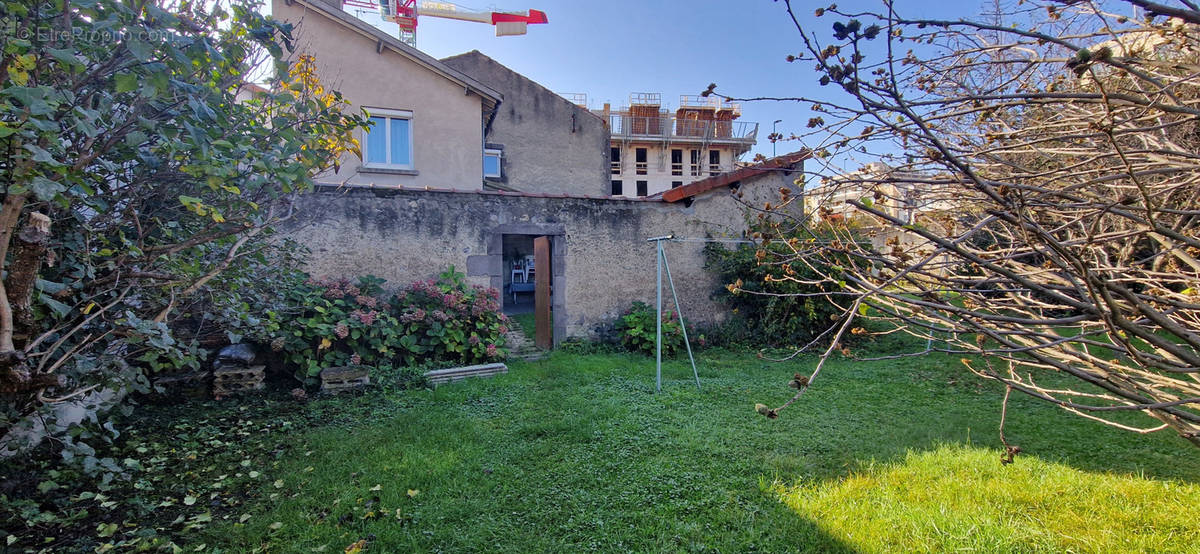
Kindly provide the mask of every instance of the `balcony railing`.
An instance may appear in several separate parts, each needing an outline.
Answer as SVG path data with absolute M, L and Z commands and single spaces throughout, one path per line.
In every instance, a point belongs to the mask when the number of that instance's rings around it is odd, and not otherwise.
M 695 108 L 717 110 L 727 110 L 739 115 L 741 114 L 741 107 L 740 103 L 729 102 L 715 96 L 711 96 L 707 97 L 691 95 L 681 95 L 679 105 L 680 109 Z
M 641 138 L 653 138 L 667 140 L 690 140 L 729 141 L 750 144 L 755 144 L 758 127 L 758 123 L 737 121 L 720 121 L 685 119 L 673 117 L 639 117 L 624 115 L 610 115 L 610 129 L 612 137 Z
M 588 107 L 588 99 L 586 93 L 558 93 L 561 97 L 582 108 L 587 109 Z

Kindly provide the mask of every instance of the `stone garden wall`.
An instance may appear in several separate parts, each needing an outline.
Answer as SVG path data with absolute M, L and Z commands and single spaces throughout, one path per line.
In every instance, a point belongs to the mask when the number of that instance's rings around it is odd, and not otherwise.
M 353 188 L 325 187 L 298 199 L 296 215 L 283 226 L 284 234 L 308 246 L 313 251 L 309 271 L 319 277 L 351 277 L 370 274 L 385 278 L 393 288 L 437 275 L 451 265 L 467 273 L 471 283 L 499 287 L 503 284 L 501 242 L 504 234 L 548 235 L 552 236 L 555 339 L 591 335 L 598 324 L 612 321 L 635 300 L 653 303 L 655 292 L 655 247 L 645 239 L 670 233 L 680 237 L 742 237 L 747 213 L 725 187 L 683 202 L 667 203 L 654 199 L 620 199 L 581 197 L 556 197 L 500 192 Z M 709 296 L 722 285 L 703 267 L 702 242 L 676 242 L 665 245 L 686 318 L 695 321 L 714 322 L 724 318 L 724 309 Z M 742 187 L 744 197 L 759 206 L 767 199 L 777 199 L 779 179 L 766 178 Z

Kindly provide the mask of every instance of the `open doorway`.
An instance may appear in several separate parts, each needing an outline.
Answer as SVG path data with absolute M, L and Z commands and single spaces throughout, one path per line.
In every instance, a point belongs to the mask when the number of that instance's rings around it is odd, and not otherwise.
M 541 348 L 549 349 L 566 337 L 567 319 L 566 292 L 567 287 L 566 272 L 567 245 L 565 229 L 559 225 L 543 225 L 524 223 L 510 223 L 496 226 L 487 234 L 487 256 L 468 256 L 468 276 L 488 276 L 492 286 L 500 291 L 500 304 L 504 313 L 528 324 L 522 326 L 527 337 Z
M 533 235 L 523 235 L 505 234 L 502 238 L 502 258 L 503 295 L 502 302 L 503 312 L 509 317 L 535 313 L 536 261 L 534 256 Z
M 519 324 L 523 332 L 539 349 L 553 349 L 557 325 L 554 307 L 558 304 L 554 285 L 556 269 L 553 263 L 552 236 L 514 233 L 501 235 L 501 280 L 503 284 L 501 302 L 502 310 Z

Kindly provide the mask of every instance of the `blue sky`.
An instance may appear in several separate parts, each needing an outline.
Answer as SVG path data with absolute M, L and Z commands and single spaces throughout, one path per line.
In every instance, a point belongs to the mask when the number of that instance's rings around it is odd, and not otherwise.
M 539 9 L 548 13 L 549 25 L 530 25 L 527 36 L 495 37 L 491 25 L 427 18 L 420 19 L 417 48 L 440 58 L 476 49 L 555 92 L 586 93 L 593 108 L 610 101 L 615 107 L 626 104 L 629 92 L 660 92 L 671 107 L 677 106 L 679 94 L 699 94 L 711 81 L 718 84 L 718 92 L 736 96 L 825 96 L 836 91 L 818 86 L 810 62 L 787 63 L 784 57 L 803 48 L 783 3 L 770 0 L 606 1 L 558 0 L 503 0 L 500 4 L 461 0 L 455 3 L 474 10 L 510 10 Z M 783 120 L 776 128 L 785 135 L 802 132 L 811 114 L 807 105 L 784 102 L 743 103 L 742 120 L 760 123 L 758 146 L 743 159 L 751 159 L 754 153 L 772 154 L 772 145 L 766 140 L 775 119 Z M 907 16 L 958 18 L 980 13 L 980 0 L 937 2 L 897 0 L 898 8 Z M 824 36 L 833 19 L 813 17 L 813 10 L 828 3 L 793 2 L 802 23 L 818 26 Z M 881 1 L 841 1 L 841 8 L 879 8 Z M 780 154 L 800 148 L 795 142 L 776 145 Z M 378 24 L 378 16 L 360 15 L 364 19 Z

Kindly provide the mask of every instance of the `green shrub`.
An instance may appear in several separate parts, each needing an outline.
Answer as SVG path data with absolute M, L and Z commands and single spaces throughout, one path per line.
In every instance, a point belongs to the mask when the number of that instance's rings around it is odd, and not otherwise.
M 623 347 L 628 351 L 651 355 L 656 352 L 656 309 L 642 302 L 636 300 L 630 309 L 618 319 L 615 328 Z M 683 328 L 676 314 L 672 309 L 663 313 L 662 324 L 662 352 L 669 357 L 684 348 Z
M 764 244 L 744 245 L 731 249 L 717 243 L 711 243 L 705 246 L 706 268 L 716 272 L 722 282 L 733 286 L 719 289 L 713 296 L 732 308 L 735 318 L 725 338 L 734 342 L 748 341 L 758 346 L 777 346 L 805 344 L 819 336 L 837 322 L 845 309 L 834 304 L 830 295 L 841 288 L 840 284 L 821 275 L 838 275 L 835 267 L 819 260 L 797 261 L 788 246 L 778 241 L 771 241 Z M 819 230 L 798 229 L 790 236 L 778 237 L 782 240 L 794 239 L 802 241 L 822 240 L 823 233 Z M 811 264 L 820 264 L 821 274 Z M 739 326 L 746 334 L 738 331 Z
M 182 317 L 172 325 L 172 329 L 182 342 L 195 341 L 212 346 L 223 344 L 222 338 L 230 343 L 249 342 L 265 345 L 281 340 L 289 323 L 305 311 L 304 305 L 299 303 L 293 293 L 310 277 L 300 269 L 310 256 L 309 249 L 292 240 L 284 238 L 244 258 L 241 263 L 226 270 L 211 282 L 213 293 L 185 307 L 191 315 L 187 318 Z

